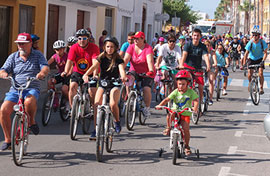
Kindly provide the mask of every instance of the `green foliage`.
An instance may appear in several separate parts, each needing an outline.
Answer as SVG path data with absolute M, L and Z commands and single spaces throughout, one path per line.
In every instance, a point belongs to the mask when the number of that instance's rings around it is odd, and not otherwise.
M 191 7 L 186 4 L 185 1 L 186 0 L 163 0 L 163 9 L 164 13 L 168 13 L 170 15 L 170 19 L 169 21 L 171 22 L 172 17 L 180 17 L 181 19 L 181 26 L 185 25 L 186 21 L 187 22 L 195 23 L 197 20 L 201 19 L 200 18 L 195 11 L 191 10 Z
M 249 12 L 251 9 L 251 11 L 254 10 L 254 5 L 249 2 L 249 0 L 245 0 L 242 5 L 239 6 L 239 10 L 245 12 Z
M 229 12 L 229 9 L 231 4 L 231 0 L 221 0 L 217 8 L 216 9 L 215 14 L 214 12 L 215 18 L 216 19 L 223 19 L 225 14 L 225 13 Z

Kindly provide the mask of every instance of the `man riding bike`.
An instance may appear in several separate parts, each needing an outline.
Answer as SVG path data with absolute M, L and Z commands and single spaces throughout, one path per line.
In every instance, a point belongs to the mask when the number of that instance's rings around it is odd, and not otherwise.
M 236 36 L 235 35 L 233 40 L 230 44 L 229 51 L 231 51 L 231 56 L 230 54 L 231 60 L 231 61 L 234 60 L 236 60 L 236 69 L 239 69 L 239 63 L 240 53 L 239 55 L 240 50 L 239 46 L 240 44 L 238 40 L 238 37 Z

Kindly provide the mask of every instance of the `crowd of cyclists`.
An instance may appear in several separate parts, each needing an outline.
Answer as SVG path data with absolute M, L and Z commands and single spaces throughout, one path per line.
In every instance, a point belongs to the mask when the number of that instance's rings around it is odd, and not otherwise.
M 224 77 L 223 90 L 222 94 L 227 95 L 227 88 L 229 72 L 228 68 L 236 59 L 236 68 L 241 70 L 245 69 L 247 65 L 262 64 L 259 70 L 260 84 L 260 94 L 264 94 L 263 85 L 264 80 L 263 76 L 264 62 L 267 56 L 267 50 L 268 46 L 261 36 L 261 32 L 258 28 L 254 28 L 251 36 L 239 34 L 232 36 L 229 32 L 216 36 L 211 35 L 203 36 L 200 30 L 186 31 L 177 34 L 173 31 L 156 34 L 150 45 L 146 41 L 144 32 L 130 32 L 127 37 L 127 41 L 121 46 L 116 38 L 103 33 L 103 44 L 101 49 L 96 45 L 89 29 L 81 29 L 77 31 L 75 36 L 68 37 L 67 42 L 60 40 L 54 41 L 53 48 L 55 53 L 47 62 L 47 66 L 55 63 L 58 73 L 54 78 L 48 82 L 48 87 L 57 84 L 62 83 L 61 92 L 69 100 L 65 106 L 72 107 L 72 101 L 80 84 L 89 82 L 89 87 L 88 92 L 90 96 L 90 103 L 94 110 L 94 124 L 96 124 L 97 110 L 98 105 L 102 105 L 102 96 L 104 89 L 100 81 L 106 79 L 110 80 L 120 78 L 126 86 L 127 94 L 130 87 L 134 85 L 134 81 L 141 82 L 145 106 L 141 113 L 148 119 L 151 115 L 150 108 L 152 97 L 152 92 L 156 93 L 158 85 L 157 80 L 164 80 L 171 76 L 174 85 L 169 94 L 162 102 L 157 102 L 159 106 L 166 105 L 169 101 L 173 101 L 173 107 L 179 110 L 186 106 L 193 109 L 194 113 L 198 113 L 197 101 L 203 101 L 203 91 L 206 81 L 209 85 L 209 105 L 213 105 L 213 98 L 216 76 L 220 68 Z M 121 127 L 118 102 L 122 96 L 120 93 L 120 87 L 115 85 L 110 85 L 110 107 L 114 117 L 114 124 L 116 133 L 121 133 Z M 10 148 L 10 135 L 8 135 L 10 128 L 10 122 L 5 125 L 6 115 L 10 116 L 11 111 L 7 112 L 6 107 L 1 106 L 0 120 L 5 136 L 5 140 L 0 150 L 5 150 Z M 27 38 L 29 34 L 23 33 L 15 42 L 18 44 L 19 54 L 22 54 L 21 46 L 30 43 L 33 45 L 31 50 L 38 50 L 37 42 L 40 38 L 36 35 L 32 35 L 32 40 Z M 1 68 L 0 77 L 4 78 L 11 74 L 20 74 L 10 60 Z M 189 143 L 189 119 L 192 114 L 188 113 L 184 116 L 184 121 L 183 125 L 186 136 L 185 142 L 186 154 L 190 154 Z M 197 76 L 193 78 L 198 85 L 199 90 L 198 95 L 188 87 L 192 78 L 191 74 Z M 167 117 L 167 127 L 162 133 L 169 136 L 171 120 Z M 38 125 L 33 121 L 31 129 L 35 135 L 39 133 Z M 17 99 L 13 100 L 10 92 L 4 101 L 16 103 Z M 90 133 L 90 138 L 96 138 L 96 131 L 95 129 Z M 32 99 L 37 102 L 38 96 L 30 93 Z M 248 79 L 250 80 L 252 73 L 252 69 L 248 69 Z M 37 109 L 31 109 L 30 112 L 34 117 Z M 39 78 L 44 78 L 48 74 L 44 72 Z M 206 73 L 206 77 L 202 76 Z M 29 93 L 24 96 L 29 96 Z

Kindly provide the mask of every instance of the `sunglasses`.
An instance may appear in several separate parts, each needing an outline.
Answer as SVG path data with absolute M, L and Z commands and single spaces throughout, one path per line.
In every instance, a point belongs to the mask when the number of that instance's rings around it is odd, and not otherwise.
M 78 40 L 87 40 L 89 38 L 85 37 L 78 37 Z
M 256 36 L 260 36 L 257 34 L 253 34 L 253 36 L 258 37 Z
M 173 40 L 169 40 L 169 43 L 175 43 L 177 41 Z

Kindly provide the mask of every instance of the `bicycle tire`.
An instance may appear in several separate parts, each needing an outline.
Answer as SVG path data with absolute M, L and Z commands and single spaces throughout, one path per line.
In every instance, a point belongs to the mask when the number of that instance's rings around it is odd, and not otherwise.
M 68 120 L 70 116 L 69 115 L 70 108 L 68 109 L 66 108 L 66 104 L 68 100 L 62 95 L 60 105 L 60 109 L 59 113 L 60 111 L 60 116 L 63 121 L 67 121 Z
M 249 91 L 250 89 L 250 93 L 251 99 L 254 105 L 258 105 L 260 101 L 260 97 L 259 90 L 258 82 L 257 80 L 253 78 L 251 81 Z
M 47 95 L 44 100 L 42 108 L 42 124 L 43 126 L 47 126 L 49 122 L 51 115 L 52 111 L 53 101 L 55 96 L 55 92 L 53 93 L 52 91 L 48 91 Z
M 120 118 L 121 116 L 122 118 L 125 114 L 125 109 L 126 95 L 126 87 L 124 84 L 121 86 L 120 93 L 119 108 L 120 113 L 119 111 Z
M 140 113 L 138 114 L 139 120 L 140 125 L 145 125 L 146 119 L 147 119 L 143 114 L 141 111 L 137 113 Z
M 13 161 L 14 161 L 15 165 L 20 166 L 22 165 L 23 154 L 24 148 L 24 137 L 25 133 L 23 132 L 22 134 L 21 129 L 25 129 L 25 124 L 21 123 L 24 122 L 20 119 L 22 118 L 21 115 L 15 114 L 14 118 L 13 119 L 11 131 L 11 145 Z
M 84 112 L 81 113 L 83 114 L 82 121 L 82 130 L 83 134 L 90 134 L 91 120 L 92 119 L 94 119 L 93 114 L 91 112 L 91 107 L 89 103 L 90 103 L 90 97 L 86 98 L 86 99 L 83 106 L 84 106 Z M 88 109 L 88 110 L 85 109 L 89 108 Z
M 192 121 L 194 124 L 198 124 L 199 118 L 200 118 L 201 110 L 201 103 L 199 91 L 197 87 L 193 90 L 197 93 L 198 96 L 199 94 L 198 108 L 198 113 L 192 113 L 191 117 Z
M 173 149 L 172 164 L 175 165 L 176 165 L 176 161 L 178 157 L 179 153 L 177 152 L 179 151 L 178 146 L 178 135 L 179 134 L 173 133 L 173 148 L 171 149 Z
M 157 103 L 160 102 L 161 101 L 160 89 L 159 88 L 157 89 L 156 87 L 155 99 Z M 159 100 L 160 100 L 160 101 L 159 101 Z
M 110 118 L 113 118 L 109 115 L 107 126 L 106 137 L 105 143 L 106 145 L 106 151 L 109 153 L 113 152 L 112 151 L 113 137 L 115 129 L 114 128 L 113 119 Z
M 220 88 L 221 84 L 220 74 L 217 78 L 217 82 L 216 87 L 217 85 L 216 92 L 216 101 L 217 101 L 220 99 L 221 87 Z
M 209 98 L 209 92 L 207 88 L 204 92 L 206 95 L 205 94 L 206 98 L 204 104 L 205 104 L 204 107 L 204 112 L 207 112 L 208 108 Z
M 207 97 L 206 92 L 207 91 L 203 90 L 203 94 L 201 106 L 201 112 L 204 113 L 205 112 L 205 108 L 207 99 L 206 95 Z
M 97 118 L 98 124 L 97 122 L 98 129 L 97 127 L 96 140 L 96 160 L 99 162 L 101 162 L 103 157 L 104 142 L 105 134 L 104 124 L 105 122 L 105 111 L 101 109 L 98 113 Z
M 135 92 L 130 92 L 130 95 L 128 96 L 127 105 L 125 111 L 125 117 L 126 127 L 129 131 L 133 129 L 135 123 L 136 115 L 136 97 Z
M 233 57 L 232 67 L 232 71 L 235 72 L 236 70 L 236 61 Z
M 80 109 L 79 105 L 80 101 L 79 103 L 79 98 L 78 96 L 74 96 L 73 101 L 71 114 L 70 123 L 70 134 L 71 140 L 75 140 L 75 139 L 77 132 L 79 117 L 78 118 L 79 107 Z

